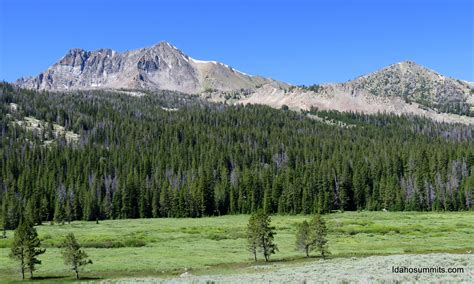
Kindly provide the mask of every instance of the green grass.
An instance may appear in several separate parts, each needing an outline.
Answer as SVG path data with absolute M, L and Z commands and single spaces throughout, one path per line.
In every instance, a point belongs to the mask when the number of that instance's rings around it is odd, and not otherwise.
M 63 225 L 51 225 L 47 224 L 36 227 L 43 245 L 48 250 L 41 256 L 42 264 L 38 266 L 37 276 L 51 280 L 72 280 L 73 275 L 63 263 L 60 253 L 60 245 L 67 232 L 74 232 L 95 264 L 87 266 L 83 276 L 100 279 L 130 276 L 167 275 L 182 273 L 186 269 L 190 269 L 196 274 L 209 272 L 209 270 L 223 272 L 253 264 L 250 253 L 246 249 L 246 226 L 249 216 L 243 215 L 193 219 L 146 219 L 101 221 L 99 225 L 94 222 L 75 222 Z M 329 229 L 329 247 L 333 257 L 434 252 L 452 252 L 463 253 L 468 250 L 473 250 L 474 228 L 474 212 L 432 213 L 398 212 L 347 212 L 325 215 Z M 294 250 L 296 225 L 311 216 L 272 216 L 272 223 L 276 228 L 277 234 L 275 239 L 280 251 L 272 257 L 272 261 L 304 261 L 303 254 Z M 10 281 L 19 279 L 17 265 L 8 258 L 9 249 L 13 236 L 13 231 L 7 231 L 8 239 L 0 239 L 0 279 Z M 55 276 L 66 278 L 47 278 Z

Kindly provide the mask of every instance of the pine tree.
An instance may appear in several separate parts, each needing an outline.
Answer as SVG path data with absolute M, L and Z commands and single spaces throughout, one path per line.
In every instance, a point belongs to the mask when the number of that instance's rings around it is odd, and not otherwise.
M 312 245 L 310 237 L 310 228 L 309 223 L 305 220 L 299 225 L 296 236 L 296 248 L 297 250 L 305 252 L 307 257 L 309 257 L 309 252 L 311 249 L 311 245 Z
M 69 233 L 66 237 L 63 244 L 64 249 L 62 253 L 63 258 L 66 265 L 70 265 L 72 269 L 76 275 L 76 279 L 79 279 L 79 272 L 80 268 L 88 264 L 92 264 L 92 260 L 88 259 L 88 255 L 82 250 L 80 245 L 75 237 L 74 233 Z
M 260 240 L 259 236 L 260 232 L 259 231 L 260 229 L 258 217 L 256 213 L 255 213 L 250 216 L 249 221 L 247 228 L 247 233 L 248 247 L 249 251 L 253 254 L 255 262 L 256 260 L 257 262 L 257 253 L 259 245 L 259 240 Z
M 320 253 L 323 258 L 323 259 L 330 253 L 328 249 L 327 230 L 326 224 L 324 220 L 319 213 L 312 220 L 310 225 L 311 229 L 311 234 L 314 234 L 313 235 L 309 237 L 313 239 L 309 242 L 313 244 L 314 244 L 314 249 L 316 249 Z
M 3 195 L 2 202 L 2 220 L 4 229 L 14 229 L 18 226 L 20 219 L 20 210 L 21 208 L 18 196 L 13 190 L 13 186 L 9 186 L 7 190 Z
M 54 217 L 54 221 L 59 224 L 64 224 L 64 222 L 66 218 L 65 214 L 65 210 L 60 200 L 60 198 L 57 198 L 55 208 Z
M 54 221 L 57 223 L 63 224 L 66 219 L 65 205 L 67 196 L 67 192 L 65 186 L 62 184 L 58 187 L 57 192 L 56 201 L 54 215 Z
M 278 250 L 277 245 L 273 243 L 274 239 L 275 231 L 274 233 L 275 228 L 271 226 L 271 217 L 261 209 L 258 210 L 250 216 L 247 232 L 247 236 L 249 245 L 249 249 L 252 253 L 254 255 L 254 259 L 257 260 L 257 250 L 263 253 L 266 262 L 268 262 L 271 254 L 275 254 Z
M 20 262 L 20 268 L 23 280 L 25 271 L 27 269 L 30 273 L 30 278 L 33 278 L 33 273 L 37 264 L 41 264 L 41 261 L 37 257 L 45 252 L 45 249 L 40 248 L 41 243 L 38 237 L 38 234 L 31 221 L 27 219 L 21 221 L 18 227 L 15 231 L 15 234 L 11 250 L 10 255 L 9 255 L 12 259 Z
M 153 188 L 152 191 L 152 202 L 151 200 L 152 206 L 152 217 L 154 218 L 158 218 L 160 215 L 160 196 L 158 188 Z
M 258 216 L 260 227 L 260 236 L 259 234 L 260 242 L 260 247 L 263 254 L 267 263 L 269 260 L 271 255 L 276 253 L 278 251 L 278 247 L 274 242 L 274 236 L 276 235 L 275 231 L 275 227 L 271 226 L 271 217 L 266 213 L 262 210 L 259 210 L 257 214 Z
M 160 200 L 159 205 L 161 217 L 171 217 L 170 213 L 171 207 L 171 203 L 169 191 L 168 187 L 167 182 L 165 182 L 162 187 L 160 193 Z

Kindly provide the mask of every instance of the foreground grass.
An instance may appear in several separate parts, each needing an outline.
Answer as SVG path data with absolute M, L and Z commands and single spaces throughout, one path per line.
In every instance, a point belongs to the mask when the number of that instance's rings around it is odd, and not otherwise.
M 181 273 L 187 270 L 192 270 L 194 274 L 231 271 L 236 268 L 248 266 L 252 259 L 246 248 L 246 227 L 249 216 L 243 215 L 193 219 L 145 219 L 102 221 L 98 225 L 94 222 L 75 222 L 63 225 L 43 225 L 37 227 L 40 238 L 47 251 L 41 256 L 42 264 L 36 274 L 41 279 L 66 281 L 73 280 L 73 275 L 63 263 L 59 246 L 68 232 L 74 232 L 76 236 L 95 263 L 86 267 L 82 275 L 91 279 L 99 279 L 132 276 L 167 276 Z M 438 252 L 461 253 L 474 250 L 472 242 L 474 235 L 474 212 L 430 213 L 400 212 L 348 212 L 326 215 L 329 231 L 329 247 L 333 257 Z M 294 250 L 296 225 L 311 216 L 273 216 L 272 221 L 277 233 L 275 240 L 280 251 L 272 257 L 272 261 L 305 261 L 302 253 Z M 9 248 L 13 237 L 13 231 L 7 231 L 8 239 L 0 239 L 0 280 L 13 281 L 19 279 L 17 264 L 8 259 Z

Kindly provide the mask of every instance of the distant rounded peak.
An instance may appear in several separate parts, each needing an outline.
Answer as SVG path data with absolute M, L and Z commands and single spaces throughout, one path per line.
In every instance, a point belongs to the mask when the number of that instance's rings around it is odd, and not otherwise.
M 393 73 L 391 72 L 400 73 L 403 77 L 408 73 L 418 72 L 423 70 L 435 72 L 413 61 L 409 60 L 404 60 L 406 61 L 402 61 L 388 65 L 377 70 L 364 75 L 359 76 L 349 81 L 362 79 L 363 80 L 388 73 Z
M 411 60 L 404 60 L 406 61 L 401 61 L 384 67 L 370 74 L 383 72 L 388 71 L 398 71 L 403 72 L 417 70 L 429 70 L 429 69 Z
M 444 76 L 440 74 L 436 71 L 430 68 L 417 63 L 413 61 L 404 61 L 397 64 L 402 68 L 400 68 L 401 70 L 413 72 L 421 74 L 433 74 L 439 77 L 440 78 L 444 78 Z

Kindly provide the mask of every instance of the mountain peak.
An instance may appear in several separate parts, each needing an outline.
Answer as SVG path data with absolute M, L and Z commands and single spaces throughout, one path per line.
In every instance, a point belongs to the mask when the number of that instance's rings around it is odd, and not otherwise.
M 152 48 L 158 48 L 169 49 L 180 50 L 177 47 L 166 41 L 161 41 L 155 44 L 150 48 L 154 49 Z
M 403 61 L 385 67 L 376 71 L 339 85 L 337 87 L 338 92 L 345 93 L 349 93 L 353 96 L 370 96 L 390 98 L 401 98 L 408 102 L 416 102 L 431 107 L 449 108 L 448 104 L 458 105 L 467 105 L 469 100 L 471 100 L 472 87 L 467 83 L 446 77 L 436 72 L 413 61 Z M 466 112 L 470 109 L 466 106 L 467 109 Z
M 368 75 L 379 72 L 384 72 L 382 71 L 394 69 L 405 71 L 405 70 L 420 69 L 425 69 L 429 70 L 429 69 L 419 64 L 414 61 L 408 60 L 404 60 L 406 61 L 402 61 L 385 66 L 374 72 L 367 74 Z
M 437 78 L 445 77 L 435 71 L 417 63 L 413 61 L 407 60 L 408 61 L 403 61 L 392 64 L 381 68 L 375 71 L 358 77 L 351 81 L 362 80 L 366 80 L 370 78 L 376 78 L 381 79 L 378 77 L 400 77 L 400 78 L 409 76 L 413 76 L 413 74 L 421 76 L 433 76 Z
M 195 94 L 209 90 L 224 92 L 253 89 L 266 83 L 273 82 L 273 80 L 250 76 L 237 71 L 225 64 L 201 64 L 205 61 L 195 60 L 185 54 L 173 45 L 166 41 L 162 41 L 150 47 L 123 52 L 117 52 L 111 49 L 104 48 L 93 51 L 88 51 L 78 48 L 71 49 L 55 64 L 51 66 L 44 72 L 35 77 L 18 80 L 17 84 L 22 87 L 34 89 L 59 90 L 95 89 L 99 88 L 116 89 L 123 89 L 171 90 Z
M 406 61 L 402 61 L 395 64 L 393 65 L 397 65 L 412 66 L 420 66 L 422 65 L 418 64 L 414 61 L 408 60 L 404 60 Z

